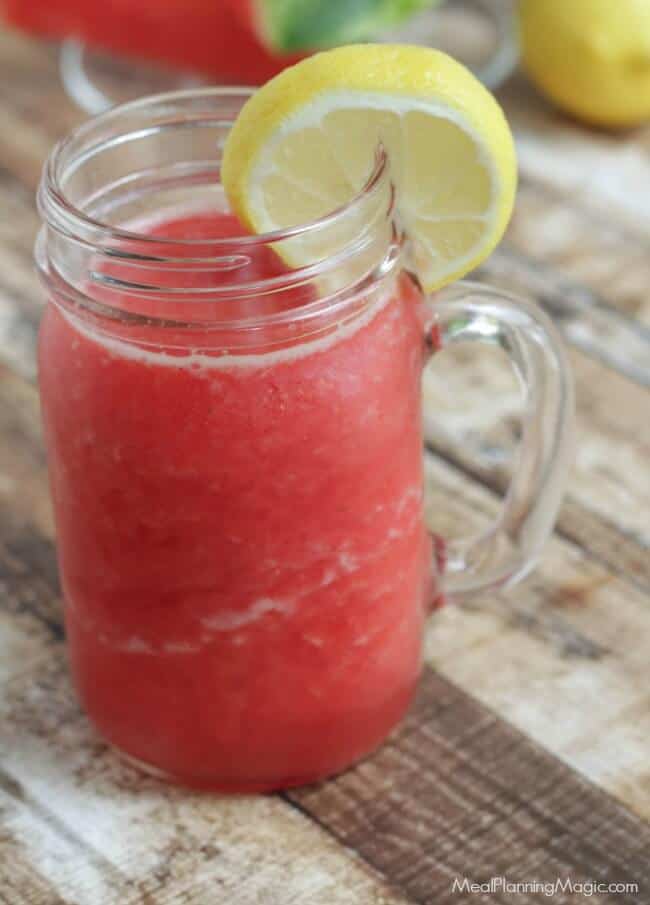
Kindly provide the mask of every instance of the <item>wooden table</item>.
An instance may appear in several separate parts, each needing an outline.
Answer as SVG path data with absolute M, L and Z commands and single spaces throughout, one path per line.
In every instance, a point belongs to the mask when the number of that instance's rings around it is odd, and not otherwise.
M 518 138 L 522 175 L 516 213 L 506 240 L 480 276 L 534 296 L 551 313 L 567 339 L 577 385 L 578 431 L 575 464 L 557 529 L 537 572 L 515 591 L 439 612 L 427 633 L 427 664 L 417 705 L 398 733 L 376 756 L 334 781 L 280 796 L 222 799 L 166 788 L 122 765 L 91 731 L 75 700 L 66 671 L 60 604 L 35 381 L 35 337 L 43 298 L 30 259 L 38 221 L 33 199 L 42 163 L 53 142 L 81 118 L 59 87 L 55 49 L 5 32 L 0 35 L 0 812 L 0 901 L 5 905 L 343 905 L 427 903 L 650 903 L 650 532 L 650 128 L 615 136 L 583 129 L 550 110 L 519 77 L 500 93 Z M 426 396 L 446 413 L 427 432 L 432 521 L 447 534 L 483 528 L 496 512 L 515 437 L 518 393 L 499 359 L 459 350 L 455 369 L 442 357 L 426 380 Z M 539 891 L 453 892 L 454 879 L 483 883 L 500 875 L 512 882 L 584 881 L 638 883 L 638 892 L 585 894 L 574 889 L 548 899 Z

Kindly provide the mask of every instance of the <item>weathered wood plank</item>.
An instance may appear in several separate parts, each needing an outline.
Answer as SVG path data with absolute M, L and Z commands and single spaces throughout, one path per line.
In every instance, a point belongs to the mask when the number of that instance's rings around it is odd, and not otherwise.
M 606 303 L 635 321 L 650 326 L 650 303 L 647 290 L 650 283 L 650 224 L 632 229 L 611 219 L 611 215 L 587 209 L 576 202 L 574 196 L 524 177 L 520 180 L 515 211 L 508 232 L 508 243 L 524 255 L 543 262 L 547 269 L 560 272 L 569 284 L 573 283 L 592 292 L 583 294 L 594 305 Z
M 382 879 L 316 825 L 277 797 L 219 798 L 168 788 L 122 764 L 96 737 L 78 707 L 70 686 L 61 643 L 50 642 L 37 664 L 3 683 L 0 699 L 0 899 L 3 876 L 11 878 L 9 905 L 213 905 L 261 905 L 408 905 L 405 899 L 390 890 Z
M 499 92 L 499 99 L 506 109 L 516 138 L 521 170 L 525 176 L 553 189 L 589 210 L 602 212 L 609 221 L 646 234 L 650 223 L 650 211 L 646 202 L 650 186 L 650 162 L 647 151 L 650 141 L 650 126 L 609 132 L 588 127 L 564 115 L 545 101 L 520 73 L 508 81 Z
M 61 606 L 55 557 L 51 541 L 53 530 L 45 457 L 42 443 L 37 393 L 34 387 L 4 368 L 0 368 L 0 678 L 10 675 L 19 667 L 30 668 L 35 658 L 41 655 L 44 641 L 62 637 Z
M 3 789 L 8 784 L 13 790 L 16 785 L 13 781 L 4 779 L 0 773 L 0 905 L 73 905 L 70 901 L 63 898 L 44 876 L 38 866 L 29 860 L 19 839 L 9 830 L 18 809 L 16 803 Z
M 535 299 L 550 315 L 568 343 L 611 368 L 645 386 L 650 386 L 650 334 L 646 326 L 612 306 L 609 301 L 583 284 L 571 280 L 561 271 L 539 259 L 528 256 L 504 241 L 499 248 L 477 271 L 479 277 L 492 284 Z
M 577 410 L 575 456 L 558 525 L 559 531 L 606 563 L 612 570 L 650 588 L 650 477 L 647 470 L 650 453 L 650 391 L 616 373 L 604 370 L 599 364 L 575 349 L 569 352 L 576 383 Z M 430 364 L 424 380 L 425 434 L 429 447 L 494 488 L 502 490 L 507 482 L 519 433 L 518 414 L 522 408 L 519 388 L 500 351 L 466 346 L 448 349 Z
M 546 103 L 521 74 L 505 84 L 499 95 L 515 133 L 522 177 L 515 211 L 504 248 L 488 265 L 493 274 L 512 272 L 513 281 L 536 293 L 559 320 L 568 340 L 635 378 L 650 381 L 648 362 L 650 339 L 649 331 L 635 330 L 635 324 L 650 325 L 648 253 L 650 246 L 650 216 L 644 200 L 650 187 L 650 164 L 647 152 L 650 128 L 611 133 L 591 129 L 561 114 Z
M 5 104 L 5 98 L 0 97 L 0 132 L 4 137 L 2 153 L 2 165 L 29 187 L 35 191 L 43 163 L 54 142 L 54 137 L 43 122 L 29 120 L 25 114 L 19 115 Z
M 544 884 L 570 878 L 573 882 L 636 883 L 639 889 L 619 894 L 595 893 L 590 899 L 597 903 L 628 903 L 634 905 L 650 902 L 650 826 L 627 813 L 622 807 L 437 675 L 427 672 L 423 680 L 418 705 L 387 745 L 371 760 L 333 781 L 313 788 L 289 792 L 289 798 L 322 823 L 419 903 L 438 904 L 475 901 L 475 896 L 454 891 L 454 879 L 485 884 L 491 877 L 505 877 L 511 882 Z M 497 891 L 485 901 L 531 903 L 541 901 L 542 891 L 511 893 Z M 585 900 L 582 892 L 558 896 L 559 901 L 576 904 Z
M 487 265 L 487 272 L 507 275 L 511 270 L 513 283 L 535 292 L 558 320 L 570 342 L 635 378 L 649 383 L 650 314 L 648 256 L 650 248 L 650 217 L 643 200 L 650 185 L 650 164 L 646 150 L 650 141 L 650 128 L 611 133 L 591 129 L 553 109 L 520 74 L 510 80 L 499 93 L 516 136 L 521 175 L 517 203 L 505 244 Z
M 54 637 L 62 637 L 61 604 L 55 558 L 51 543 L 28 527 L 12 525 L 6 510 L 0 508 L 0 516 L 2 527 L 0 535 L 0 590 L 3 596 L 2 607 L 5 614 L 12 613 L 19 617 L 25 614 L 36 615 L 42 624 L 48 628 Z
M 48 810 L 29 801 L 29 796 L 23 785 L 0 768 L 0 821 L 2 828 L 0 836 L 0 901 L 12 905 L 23 903 L 31 905 L 74 905 L 80 888 L 93 889 L 102 895 L 101 868 L 94 877 L 93 865 L 84 865 L 79 855 L 87 849 L 85 843 L 66 827 L 59 827 L 57 821 Z M 62 884 L 50 882 L 51 862 L 66 864 L 64 872 L 74 865 L 73 871 L 80 875 L 80 882 L 67 888 Z M 33 857 L 34 846 L 38 846 L 43 859 Z M 102 862 L 99 856 L 91 860 Z M 118 877 L 117 889 L 122 887 Z M 107 873 L 111 872 L 109 863 Z
M 23 185 L 16 177 L 0 166 L 0 208 L 3 212 L 0 222 L 0 360 L 22 376 L 32 380 L 36 377 L 36 342 L 38 322 L 43 302 L 43 292 L 34 266 L 33 248 L 39 225 L 39 219 L 35 207 L 34 193 Z
M 45 452 L 43 446 L 38 395 L 35 386 L 0 365 L 0 510 L 3 514 L 0 524 L 10 528 L 33 522 L 47 537 L 53 534 L 51 511 L 48 496 L 48 482 Z
M 49 503 L 46 463 L 42 444 L 37 393 L 33 386 L 0 367 L 0 593 L 2 600 L 0 615 L 0 651 L 16 650 L 17 662 L 28 663 L 34 658 L 31 639 L 43 640 L 43 626 L 55 637 L 62 637 L 59 591 L 55 557 L 51 542 L 53 532 L 51 508 Z M 15 617 L 13 622 L 23 630 L 23 638 L 16 637 L 11 617 Z M 0 675 L 8 668 L 9 659 L 1 658 Z
M 426 644 L 427 660 L 434 668 L 606 790 L 646 820 L 650 817 L 650 681 L 648 677 L 648 653 L 650 646 L 648 595 L 594 561 L 575 545 L 555 536 L 547 547 L 535 573 L 510 593 L 485 595 L 464 607 L 445 607 L 431 622 Z M 492 494 L 433 457 L 428 459 L 428 512 L 430 524 L 445 536 L 476 534 L 486 530 L 499 507 Z
M 0 81 L 0 122 L 11 131 L 2 130 L 2 156 L 5 167 L 11 161 L 13 171 L 19 174 L 29 188 L 34 189 L 38 181 L 42 164 L 53 143 L 63 136 L 86 117 L 66 95 L 61 84 L 58 65 L 58 47 L 54 44 L 31 38 L 18 31 L 0 26 L 0 58 L 3 77 Z

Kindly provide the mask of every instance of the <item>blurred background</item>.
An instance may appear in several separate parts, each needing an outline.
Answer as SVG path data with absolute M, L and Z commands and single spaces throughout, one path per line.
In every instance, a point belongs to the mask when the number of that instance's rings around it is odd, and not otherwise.
M 622 374 L 637 388 L 649 385 L 650 259 L 647 253 L 650 227 L 650 2 L 641 0 L 449 0 L 103 0 L 0 0 L 0 168 L 29 193 L 35 190 L 41 166 L 53 143 L 88 115 L 143 94 L 205 84 L 259 84 L 305 54 L 340 43 L 368 40 L 413 42 L 441 48 L 467 64 L 497 94 L 515 134 L 520 164 L 520 186 L 514 218 L 503 244 L 476 276 L 536 298 L 550 313 L 587 370 L 597 361 L 604 366 L 599 376 Z M 448 370 L 436 406 L 449 411 L 444 435 L 431 424 L 436 443 L 500 485 L 508 471 L 517 440 L 518 387 L 495 353 L 473 351 L 470 367 L 452 372 L 460 384 L 450 393 Z M 599 487 L 589 505 L 611 518 L 611 499 L 622 499 L 621 472 L 631 477 L 629 532 L 649 531 L 646 514 L 639 511 L 639 488 L 650 504 L 648 485 L 622 462 L 612 477 L 614 453 L 606 444 L 579 454 L 576 488 Z M 24 373 L 34 376 L 34 321 L 25 327 L 23 315 L 5 320 L 5 352 Z M 32 210 L 5 218 L 6 241 L 26 256 L 36 224 Z M 16 279 L 31 311 L 38 294 L 22 265 Z M 471 390 L 484 417 L 477 425 L 473 405 L 457 405 Z M 637 414 L 635 430 L 647 421 L 647 409 Z M 17 205 L 9 188 L 5 211 Z M 593 393 L 593 381 L 586 379 L 585 392 Z M 610 559 L 613 555 L 607 541 L 601 541 Z
M 398 40 L 439 46 L 470 64 L 486 82 L 494 86 L 508 74 L 516 60 L 513 11 L 509 0 L 470 0 L 442 5 L 439 0 L 259 0 L 139 0 L 135 3 L 122 0 L 93 5 L 79 0 L 5 0 L 6 21 L 30 33 L 61 40 L 60 69 L 67 90 L 88 112 L 97 112 L 107 106 L 142 94 L 143 88 L 172 88 L 200 82 L 258 85 L 303 55 L 319 49 L 360 40 Z

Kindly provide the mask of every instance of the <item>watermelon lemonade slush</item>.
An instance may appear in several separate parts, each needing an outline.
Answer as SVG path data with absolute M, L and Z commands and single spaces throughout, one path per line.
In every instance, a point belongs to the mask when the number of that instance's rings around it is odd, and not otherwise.
M 416 292 L 405 277 L 372 290 L 353 323 L 319 339 L 255 355 L 223 355 L 213 351 L 164 352 L 166 337 L 149 328 L 156 350 L 107 338 L 53 304 L 42 321 L 40 367 L 72 667 L 85 706 L 104 735 L 122 750 L 185 781 L 248 789 L 307 780 L 338 770 L 376 745 L 407 708 L 419 670 L 419 649 L 431 556 L 422 518 L 422 475 L 418 380 L 423 361 Z M 233 217 L 216 213 L 162 221 L 150 230 L 158 236 L 241 234 Z M 247 270 L 226 275 L 232 288 L 238 279 L 269 280 L 280 268 L 264 247 L 254 250 Z
M 418 677 L 424 608 L 432 596 L 431 543 L 423 522 L 419 378 L 424 358 L 418 291 L 401 269 L 390 220 L 391 192 L 383 163 L 365 193 L 336 220 L 318 230 L 317 243 L 345 260 L 314 278 L 287 269 L 271 243 L 246 236 L 218 190 L 217 148 L 221 124 L 194 139 L 196 165 L 187 186 L 171 171 L 162 189 L 161 169 L 140 175 L 139 199 L 95 199 L 93 212 L 131 227 L 138 239 L 114 240 L 110 251 L 97 238 L 81 263 L 78 245 L 56 231 L 65 212 L 52 212 L 48 254 L 59 242 L 60 260 L 43 263 L 52 295 L 40 332 L 40 378 L 72 671 L 84 706 L 106 739 L 132 757 L 188 784 L 247 791 L 307 781 L 341 769 L 376 746 L 407 708 Z M 128 155 L 108 144 L 91 163 L 98 171 L 132 165 Z M 339 285 L 326 304 L 317 297 L 324 279 Z M 73 174 L 67 191 L 86 185 L 87 174 Z M 172 130 L 157 146 L 167 155 L 176 138 Z M 219 116 L 240 99 L 226 95 Z M 382 263 L 387 270 L 379 279 L 367 274 Z
M 304 225 L 264 235 L 250 235 L 230 210 L 220 180 L 219 156 L 247 94 L 215 89 L 155 97 L 118 108 L 82 126 L 55 150 L 45 170 L 38 201 L 46 223 L 37 243 L 37 261 L 50 295 L 40 333 L 39 374 L 72 672 L 82 703 L 99 731 L 114 747 L 149 770 L 188 785 L 232 791 L 268 790 L 308 782 L 341 770 L 376 747 L 403 716 L 417 684 L 425 613 L 440 599 L 440 574 L 424 520 L 420 377 L 438 337 L 479 339 L 509 328 L 526 354 L 520 367 L 529 384 L 540 377 L 539 342 L 554 361 L 544 387 L 553 388 L 563 368 L 539 314 L 491 293 L 474 290 L 472 301 L 427 297 L 405 267 L 404 237 L 394 218 L 396 197 L 383 151 L 361 190 L 332 213 L 312 219 L 299 192 L 289 198 Z M 484 575 L 471 556 L 473 546 L 453 547 L 449 591 L 504 581 L 523 570 L 549 527 L 537 497 L 545 490 L 544 514 L 558 502 L 556 452 L 525 431 L 525 472 L 553 481 L 553 488 L 516 484 L 499 528 L 487 538 L 500 552 Z M 544 390 L 533 395 L 545 423 L 564 423 L 566 408 Z

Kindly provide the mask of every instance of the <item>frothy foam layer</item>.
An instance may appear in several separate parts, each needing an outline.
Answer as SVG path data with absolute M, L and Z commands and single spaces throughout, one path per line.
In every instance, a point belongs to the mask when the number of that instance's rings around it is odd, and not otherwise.
M 228 351 L 209 353 L 189 349 L 187 354 L 175 355 L 162 351 L 152 351 L 134 343 L 93 329 L 63 309 L 59 309 L 72 328 L 87 339 L 103 347 L 112 355 L 138 361 L 148 365 L 181 369 L 199 372 L 203 370 L 224 369 L 239 367 L 258 368 L 299 359 L 322 351 L 346 339 L 371 322 L 393 297 L 390 287 L 386 286 L 372 290 L 374 298 L 362 312 L 348 323 L 334 328 L 324 338 L 308 339 L 282 349 L 253 354 L 244 352 L 236 353 Z
M 292 361 L 320 352 L 346 339 L 371 322 L 394 296 L 395 279 L 389 276 L 367 292 L 367 306 L 355 316 L 348 316 L 347 321 L 333 325 L 327 334 L 318 336 L 315 330 L 311 338 L 299 339 L 280 349 L 270 349 L 264 352 L 249 353 L 244 350 L 210 350 L 200 351 L 188 345 L 187 350 L 177 354 L 145 347 L 137 342 L 106 333 L 101 329 L 97 329 L 65 309 L 60 309 L 61 313 L 72 328 L 87 339 L 101 346 L 112 355 L 141 362 L 146 365 L 187 370 L 199 373 L 204 370 L 225 369 L 238 367 L 257 368 Z M 165 237 L 166 228 L 188 217 L 208 217 L 216 213 L 200 208 L 196 203 L 176 208 L 173 218 L 170 212 L 133 219 L 124 224 L 124 228 L 135 233 Z M 350 305 L 355 297 L 351 296 Z

